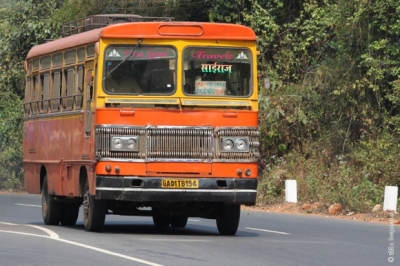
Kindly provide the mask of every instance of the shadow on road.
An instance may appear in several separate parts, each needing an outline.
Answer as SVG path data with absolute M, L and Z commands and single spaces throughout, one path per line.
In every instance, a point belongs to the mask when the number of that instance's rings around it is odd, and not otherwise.
M 136 223 L 118 222 L 114 221 L 111 223 L 106 223 L 102 231 L 97 233 L 93 232 L 86 232 L 92 234 L 119 234 L 146 235 L 154 235 L 161 236 L 159 235 L 184 236 L 207 236 L 230 237 L 259 237 L 259 234 L 238 229 L 238 231 L 235 236 L 222 236 L 218 233 L 217 229 L 209 226 L 197 225 L 189 224 L 184 228 L 175 228 L 171 227 L 165 228 L 160 228 L 156 227 L 151 223 L 142 222 Z M 30 224 L 39 226 L 48 227 L 49 229 L 58 227 L 63 228 L 67 228 L 73 230 L 84 231 L 84 227 L 82 223 L 79 223 L 75 226 L 47 226 L 39 222 L 29 223 Z

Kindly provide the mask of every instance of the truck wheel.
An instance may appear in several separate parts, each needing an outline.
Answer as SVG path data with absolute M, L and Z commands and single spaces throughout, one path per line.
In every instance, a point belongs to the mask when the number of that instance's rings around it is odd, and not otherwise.
M 173 215 L 171 218 L 171 226 L 177 228 L 184 228 L 186 226 L 188 219 L 188 217 L 184 215 Z
M 80 205 L 79 203 L 69 203 L 67 202 L 63 204 L 63 211 L 61 219 L 61 224 L 64 226 L 73 226 L 75 225 L 78 218 Z
M 217 216 L 217 217 L 216 221 L 218 230 L 221 235 L 235 235 L 237 231 L 239 223 L 240 217 L 240 205 L 236 204 L 237 205 L 223 205 L 223 206 Z
M 44 178 L 42 188 L 42 214 L 43 220 L 46 225 L 58 225 L 61 219 L 62 211 L 62 202 L 60 202 L 56 201 L 54 196 L 48 194 L 48 187 L 47 174 Z
M 105 221 L 105 217 L 107 209 L 107 202 L 103 200 L 96 200 L 94 196 L 89 194 L 89 187 L 87 182 L 84 190 L 86 191 L 83 198 L 83 214 L 84 226 L 86 231 L 97 232 L 101 231 L 104 225 Z
M 160 227 L 162 228 L 169 227 L 169 226 L 171 222 L 171 215 L 168 213 L 162 211 L 158 208 L 157 207 L 153 207 L 152 209 L 153 215 L 152 213 L 153 222 L 156 227 Z

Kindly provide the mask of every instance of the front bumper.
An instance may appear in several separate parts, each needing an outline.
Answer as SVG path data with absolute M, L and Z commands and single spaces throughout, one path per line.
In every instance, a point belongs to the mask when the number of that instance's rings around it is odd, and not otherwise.
M 202 202 L 218 202 L 254 205 L 256 200 L 257 188 L 257 179 L 207 178 L 196 178 L 199 182 L 199 187 L 195 189 L 179 188 L 166 189 L 161 187 L 161 181 L 166 178 L 170 180 L 170 177 L 160 178 L 148 178 L 130 177 L 126 176 L 122 177 L 108 176 L 97 176 L 96 181 L 96 199 L 103 199 L 129 201 L 146 202 L 154 201 L 173 202 L 189 202 L 193 201 Z

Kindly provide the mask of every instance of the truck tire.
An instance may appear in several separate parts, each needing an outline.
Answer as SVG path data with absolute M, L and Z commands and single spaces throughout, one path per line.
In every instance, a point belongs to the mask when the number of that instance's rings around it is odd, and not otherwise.
M 239 223 L 240 217 L 240 205 L 237 204 L 233 205 L 228 205 L 226 204 L 222 206 L 222 207 L 216 218 L 216 222 L 218 230 L 221 235 L 235 235 L 237 231 Z
M 104 225 L 107 208 L 107 202 L 103 200 L 96 200 L 94 195 L 90 195 L 88 183 L 86 183 L 85 188 L 85 192 L 83 200 L 83 214 L 84 226 L 86 231 L 97 232 L 101 231 Z
M 62 213 L 62 202 L 60 202 L 56 201 L 54 196 L 53 195 L 49 195 L 48 190 L 48 186 L 47 175 L 45 175 L 44 178 L 42 186 L 42 214 L 43 220 L 46 225 L 58 225 L 61 219 Z

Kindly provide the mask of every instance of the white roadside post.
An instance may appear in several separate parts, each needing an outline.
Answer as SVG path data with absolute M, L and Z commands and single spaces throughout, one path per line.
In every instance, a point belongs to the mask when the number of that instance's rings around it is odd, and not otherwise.
M 297 180 L 285 180 L 285 201 L 288 202 L 293 203 L 297 203 Z
M 396 186 L 386 186 L 385 189 L 384 201 L 384 205 L 383 210 L 386 211 L 386 210 L 391 211 L 396 211 L 397 209 L 398 190 L 398 187 Z

